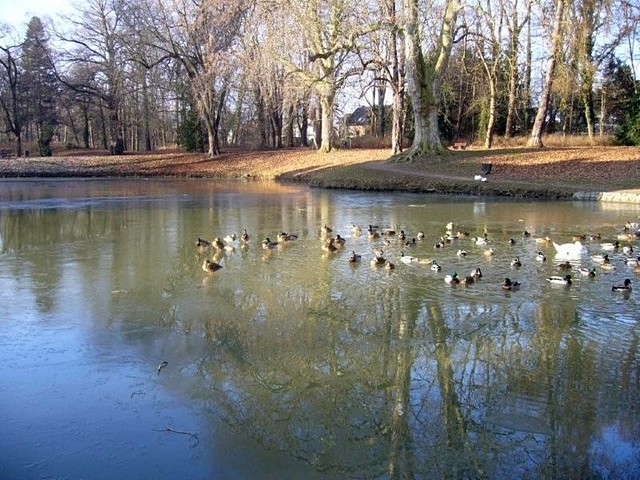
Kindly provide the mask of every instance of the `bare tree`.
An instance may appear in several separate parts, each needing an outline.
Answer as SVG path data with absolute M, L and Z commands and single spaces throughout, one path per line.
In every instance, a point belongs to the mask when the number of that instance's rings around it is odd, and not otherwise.
M 246 16 L 252 9 L 253 3 L 240 0 L 171 0 L 147 0 L 141 3 L 139 22 L 144 22 L 145 27 L 150 33 L 150 45 L 179 62 L 187 73 L 192 94 L 200 116 L 206 127 L 208 139 L 208 153 L 211 158 L 220 153 L 219 127 L 227 93 L 228 83 L 234 68 L 231 52 L 237 38 L 242 32 L 242 24 Z
M 2 71 L 0 77 L 0 107 L 4 118 L 5 128 L 4 133 L 12 133 L 15 137 L 15 152 L 17 156 L 22 156 L 22 131 L 24 124 L 24 105 L 21 99 L 21 78 L 22 72 L 19 66 L 18 58 L 19 52 L 19 45 L 0 45 L 0 64 Z
M 550 51 L 545 73 L 543 86 L 534 123 L 528 143 L 532 147 L 543 147 L 542 134 L 545 119 L 547 115 L 557 60 L 562 46 L 563 30 L 562 28 L 563 24 L 566 0 L 556 0 L 554 17 L 553 18 L 553 27 L 550 42 Z
M 419 28 L 418 0 L 404 0 L 403 12 L 405 21 L 403 30 L 405 39 L 407 92 L 411 100 L 414 114 L 414 126 L 415 132 L 411 148 L 403 154 L 406 158 L 410 159 L 415 155 L 419 155 L 431 151 L 441 151 L 443 147 L 441 142 L 438 121 L 441 87 L 454 43 L 454 36 L 459 12 L 462 6 L 460 0 L 446 0 L 440 21 L 440 31 L 431 54 L 425 55 Z

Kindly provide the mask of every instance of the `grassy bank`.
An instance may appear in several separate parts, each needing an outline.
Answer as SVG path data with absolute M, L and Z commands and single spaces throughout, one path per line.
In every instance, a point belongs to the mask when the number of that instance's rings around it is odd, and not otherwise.
M 345 149 L 326 154 L 306 149 L 288 149 L 276 151 L 228 151 L 219 157 L 210 159 L 202 155 L 171 151 L 113 156 L 87 151 L 68 152 L 63 156 L 44 158 L 35 157 L 0 159 L 0 177 L 179 177 L 202 178 L 256 178 L 303 182 L 318 187 L 382 191 L 389 190 L 442 193 L 555 198 L 567 198 L 577 191 L 610 191 L 640 188 L 640 149 L 633 147 L 558 147 L 541 149 L 503 148 L 488 150 L 473 149 L 430 156 L 407 162 L 391 160 L 387 149 Z M 482 163 L 491 163 L 492 169 L 485 182 L 474 180 L 475 175 L 482 174 Z

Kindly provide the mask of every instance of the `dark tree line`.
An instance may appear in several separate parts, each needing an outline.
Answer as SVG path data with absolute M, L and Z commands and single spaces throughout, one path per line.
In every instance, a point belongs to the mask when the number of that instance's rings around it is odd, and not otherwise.
M 68 147 L 103 149 L 117 155 L 127 151 L 149 151 L 178 145 L 215 156 L 227 145 L 273 148 L 313 145 L 328 152 L 348 133 L 340 128 L 357 104 L 368 104 L 372 135 L 384 138 L 394 154 L 412 155 L 441 150 L 446 143 L 460 140 L 481 142 L 490 149 L 496 136 L 530 136 L 532 145 L 542 145 L 542 136 L 550 133 L 583 134 L 592 139 L 617 130 L 624 142 L 634 142 L 636 80 L 633 61 L 639 8 L 629 2 L 581 0 L 441 0 L 426 8 L 417 0 L 371 0 L 360 2 L 345 0 L 278 0 L 271 2 L 227 0 L 87 0 L 75 15 L 50 25 L 33 16 L 23 36 L 5 26 L 0 33 L 0 141 L 22 155 L 27 144 L 41 155 L 50 155 L 52 142 Z

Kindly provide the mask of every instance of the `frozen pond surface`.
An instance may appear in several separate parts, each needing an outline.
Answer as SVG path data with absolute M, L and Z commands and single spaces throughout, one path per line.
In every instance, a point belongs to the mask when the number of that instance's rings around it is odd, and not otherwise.
M 589 256 L 602 253 L 602 243 L 616 241 L 626 221 L 638 222 L 638 207 L 564 202 L 516 202 L 400 194 L 310 190 L 303 186 L 253 182 L 72 180 L 34 181 L 0 181 L 0 366 L 1 478 L 442 478 L 639 478 L 640 470 L 639 278 L 621 249 L 609 252 L 614 269 L 597 268 L 596 278 L 581 277 L 578 268 L 595 265 Z M 572 286 L 550 285 L 544 278 L 559 274 L 553 247 L 536 240 L 548 236 L 562 244 L 583 233 L 588 253 L 571 263 Z M 215 255 L 195 248 L 195 239 L 240 234 L 245 227 L 253 237 L 247 246 Z M 404 230 L 411 239 L 424 230 L 425 239 L 407 247 L 394 236 L 373 239 L 352 233 L 352 224 Z M 322 251 L 324 223 L 348 240 L 344 248 L 334 253 Z M 261 238 L 283 231 L 297 234 L 299 239 L 272 250 L 261 249 Z M 447 286 L 445 274 L 467 275 L 479 266 L 484 277 L 471 285 Z M 449 220 L 468 236 L 434 249 Z M 439 261 L 442 271 L 400 262 L 401 253 Z M 368 265 L 377 246 L 397 267 L 390 271 Z M 205 257 L 219 261 L 224 267 L 210 276 L 200 268 Z M 506 276 L 522 282 L 520 291 L 504 292 L 500 286 Z M 628 277 L 635 289 L 629 294 L 610 291 Z M 471 239 L 486 232 L 489 245 L 477 245 Z M 363 257 L 354 265 L 346 260 L 352 249 Z M 640 251 L 638 238 L 619 241 Z M 547 262 L 536 261 L 538 250 L 546 254 Z M 516 256 L 523 266 L 510 266 Z

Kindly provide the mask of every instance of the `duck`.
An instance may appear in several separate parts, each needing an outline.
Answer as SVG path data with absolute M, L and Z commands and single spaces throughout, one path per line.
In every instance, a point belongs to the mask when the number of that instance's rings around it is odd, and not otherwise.
M 444 241 L 441 240 L 434 244 L 434 249 L 438 249 L 446 247 Z
M 459 278 L 457 273 L 455 272 L 451 274 L 447 274 L 444 279 L 445 283 L 452 285 L 459 284 L 460 282 L 460 278 Z
M 476 278 L 476 279 L 481 278 L 482 278 L 483 275 L 481 269 L 478 267 L 477 267 L 472 270 L 470 275 Z
M 373 259 L 370 262 L 371 266 L 378 267 L 380 267 L 386 264 L 386 260 L 384 257 L 375 255 Z
M 489 248 L 489 249 L 483 251 L 484 256 L 491 256 L 495 255 L 495 252 L 493 248 Z
M 345 245 L 346 241 L 346 239 L 345 238 L 340 236 L 340 234 L 337 234 L 333 239 L 336 246 L 340 247 Z
M 591 256 L 591 260 L 594 262 L 599 264 L 610 263 L 610 259 L 608 255 L 609 254 L 597 254 Z
M 369 230 L 367 234 L 369 240 L 378 239 L 380 236 L 379 232 L 375 230 Z
M 212 245 L 215 249 L 220 250 L 224 250 L 225 246 L 225 244 L 222 240 L 217 237 L 215 237 L 212 242 Z
M 222 265 L 216 262 L 212 261 L 208 259 L 205 259 L 202 265 L 203 272 L 204 271 L 208 273 L 212 273 L 218 270 L 223 268 Z
M 632 255 L 634 251 L 632 246 L 628 245 L 624 245 L 626 246 L 623 246 L 623 254 L 628 255 Z
M 503 282 L 502 285 L 502 289 L 507 291 L 511 291 L 519 289 L 520 285 L 521 284 L 517 281 L 512 281 L 510 278 L 506 277 Z
M 247 231 L 247 229 L 243 229 L 243 233 L 242 233 L 240 238 L 242 242 L 249 242 L 250 238 L 250 236 Z
M 529 231 L 525 230 L 522 232 L 522 236 L 526 238 L 528 238 L 532 235 L 531 234 Z
M 473 283 L 477 280 L 482 277 L 482 273 L 480 269 L 481 268 L 475 268 L 471 271 L 470 275 L 462 277 L 461 282 L 461 283 L 465 284 L 469 284 Z
M 354 263 L 359 261 L 361 259 L 361 255 L 356 253 L 355 251 L 352 251 L 348 258 L 348 262 L 350 263 Z
M 388 260 L 386 260 L 384 266 L 384 267 L 386 270 L 390 270 L 395 269 L 395 264 Z
M 508 244 L 512 246 L 515 245 L 516 242 L 515 239 L 511 238 L 508 240 Z
M 566 261 L 556 265 L 556 269 L 560 271 L 565 271 L 569 270 L 569 272 L 572 268 L 572 264 L 568 261 Z
M 438 272 L 441 270 L 441 266 L 438 264 L 436 260 L 434 260 L 431 263 L 431 267 L 429 268 L 433 271 Z
M 358 236 L 362 234 L 362 229 L 359 225 L 353 224 L 351 230 L 353 234 L 353 235 Z
M 407 247 L 411 247 L 416 245 L 416 239 L 414 238 L 410 239 L 412 240 L 406 241 L 404 245 Z
M 556 255 L 568 259 L 577 259 L 581 258 L 586 251 L 586 249 L 582 243 L 578 240 L 572 243 L 558 244 L 556 242 L 552 242 L 556 251 Z
M 589 267 L 581 267 L 579 270 L 581 274 L 581 275 L 586 276 L 592 278 L 596 276 L 597 271 L 595 267 L 587 268 Z
M 631 286 L 631 282 L 629 278 L 628 278 L 624 280 L 623 285 L 616 285 L 612 286 L 611 290 L 613 291 L 620 292 L 631 292 L 632 288 Z
M 262 248 L 265 249 L 274 249 L 278 247 L 279 243 L 274 241 L 271 241 L 269 237 L 265 237 L 263 241 L 262 242 Z
M 406 264 L 431 264 L 433 260 L 429 259 L 419 258 L 414 256 L 406 255 L 402 250 L 400 253 L 400 261 Z
M 510 263 L 511 267 L 521 267 L 522 265 L 521 261 L 520 261 L 519 257 L 515 257 Z
M 425 237 L 425 235 L 423 231 L 418 231 L 418 232 L 416 236 L 418 240 L 423 240 Z
M 280 232 L 277 237 L 279 242 L 290 242 L 294 241 L 298 239 L 298 235 L 285 232 Z
M 540 262 L 544 262 L 546 261 L 546 257 L 543 252 L 539 251 L 536 256 L 536 260 Z
M 373 249 L 373 254 L 378 257 L 383 257 L 384 255 L 384 249 L 380 247 L 378 248 Z
M 445 226 L 446 230 L 450 232 L 453 231 L 454 227 L 454 223 L 452 222 L 448 222 Z
M 483 237 L 475 237 L 472 239 L 476 245 L 487 245 L 488 243 L 487 233 L 486 235 L 485 233 Z
M 400 233 L 398 235 L 398 240 L 401 241 L 405 241 L 406 239 L 406 232 L 405 234 L 404 230 L 400 230 Z
M 610 242 L 602 243 L 601 242 L 600 247 L 602 251 L 613 251 L 617 250 L 620 246 L 620 242 L 616 240 L 615 242 Z
M 234 242 L 237 238 L 236 234 L 235 233 L 231 233 L 233 234 L 226 235 L 223 239 L 225 242 L 230 243 Z
M 573 236 L 572 239 L 574 242 L 578 241 L 582 242 L 586 241 L 587 237 L 587 235 L 585 234 L 577 234 Z
M 467 254 L 466 250 L 459 249 L 457 252 L 457 256 L 462 257 L 466 256 Z
M 392 229 L 386 229 L 381 232 L 381 234 L 384 236 L 394 236 L 396 235 L 396 231 Z
M 338 249 L 335 243 L 335 239 L 332 237 L 325 241 L 322 247 L 323 250 L 329 252 L 334 252 Z
M 197 237 L 195 244 L 197 247 L 202 248 L 207 248 L 211 246 L 211 242 L 208 241 L 199 237 Z
M 553 284 L 567 285 L 571 285 L 572 283 L 572 278 L 570 274 L 568 274 L 564 276 L 553 276 L 547 277 L 547 281 Z
M 536 238 L 535 240 L 537 244 L 544 245 L 546 245 L 552 242 L 551 238 L 549 236 L 545 236 L 545 237 Z
M 640 265 L 640 256 L 633 258 L 625 259 L 625 263 L 627 266 L 631 266 L 638 267 L 636 266 Z

